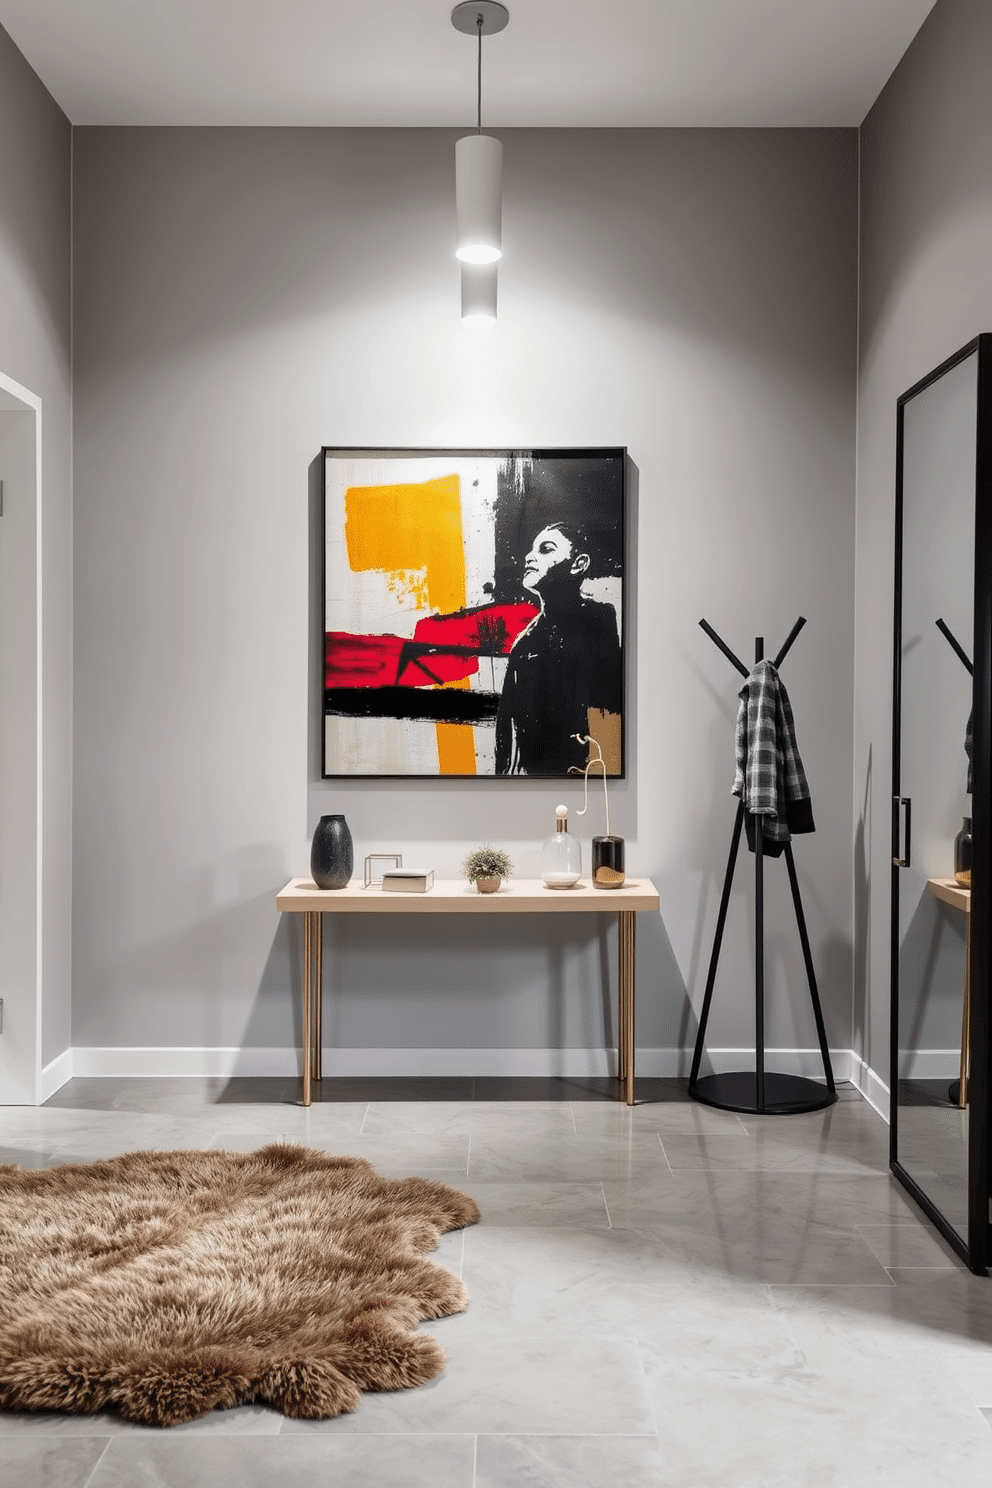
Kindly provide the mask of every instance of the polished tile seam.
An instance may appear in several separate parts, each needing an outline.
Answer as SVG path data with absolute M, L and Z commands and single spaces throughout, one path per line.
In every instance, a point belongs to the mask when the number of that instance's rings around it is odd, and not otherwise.
M 89 1488 L 89 1486 L 95 1479 L 108 1454 L 113 1439 L 108 1437 L 102 1451 L 85 1483 L 81 1485 L 81 1488 Z

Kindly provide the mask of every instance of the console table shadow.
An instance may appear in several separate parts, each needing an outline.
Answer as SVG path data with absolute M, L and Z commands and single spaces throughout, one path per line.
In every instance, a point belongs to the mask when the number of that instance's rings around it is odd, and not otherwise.
M 323 918 L 325 914 L 533 914 L 616 913 L 618 928 L 618 1076 L 621 1096 L 629 1106 L 634 1104 L 635 934 L 635 916 L 638 911 L 660 910 L 659 894 L 649 879 L 629 879 L 619 888 L 601 890 L 583 882 L 570 889 L 548 890 L 541 880 L 512 879 L 493 894 L 480 893 L 467 880 L 440 880 L 426 893 L 384 890 L 378 883 L 365 887 L 356 879 L 340 890 L 320 890 L 309 877 L 291 880 L 276 896 L 277 911 L 302 914 L 304 939 L 302 1006 L 303 1018 L 302 1104 L 309 1107 L 312 1100 L 312 1081 L 321 1079 L 323 968 Z

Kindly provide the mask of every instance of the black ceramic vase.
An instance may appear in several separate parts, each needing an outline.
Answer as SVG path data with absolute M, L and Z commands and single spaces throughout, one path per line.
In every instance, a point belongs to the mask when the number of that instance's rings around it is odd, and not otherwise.
M 596 837 L 592 838 L 592 881 L 595 888 L 608 889 L 621 887 L 625 880 L 625 845 L 624 838 L 614 835 Z
M 963 818 L 962 827 L 955 838 L 954 847 L 954 877 L 957 882 L 967 887 L 971 886 L 973 851 L 972 818 Z
M 341 813 L 321 816 L 312 840 L 311 855 L 311 876 L 319 889 L 341 889 L 347 886 L 353 871 L 353 840 L 345 818 Z

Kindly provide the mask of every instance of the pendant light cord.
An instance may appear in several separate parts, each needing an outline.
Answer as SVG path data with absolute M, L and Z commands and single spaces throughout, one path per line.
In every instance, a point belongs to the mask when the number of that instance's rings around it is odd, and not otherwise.
M 482 73 L 482 48 L 483 26 L 483 16 L 481 12 L 477 15 L 478 47 L 477 90 L 477 132 L 481 135 L 482 130 L 481 119 Z

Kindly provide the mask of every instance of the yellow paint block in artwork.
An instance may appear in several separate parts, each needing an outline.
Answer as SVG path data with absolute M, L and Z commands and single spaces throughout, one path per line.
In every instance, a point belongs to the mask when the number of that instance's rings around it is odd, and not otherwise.
M 355 571 L 382 571 L 399 590 L 412 570 L 426 573 L 426 604 L 437 613 L 450 613 L 466 607 L 466 577 L 459 477 L 455 474 L 423 482 L 348 488 L 345 497 L 345 535 L 350 566 Z M 473 729 L 470 725 L 440 723 L 435 726 L 440 774 L 469 775 L 477 773 Z M 464 687 L 467 681 L 448 685 Z
M 426 570 L 427 605 L 438 613 L 448 613 L 466 607 L 466 581 L 459 476 L 451 475 L 424 482 L 349 488 L 345 496 L 345 534 L 350 565 L 354 571 L 375 570 L 396 575 L 411 570 Z
M 476 771 L 476 759 L 473 729 L 471 725 L 438 723 L 436 727 L 437 744 L 439 763 L 439 773 L 451 775 L 474 775 Z M 464 683 L 448 685 L 464 686 Z

